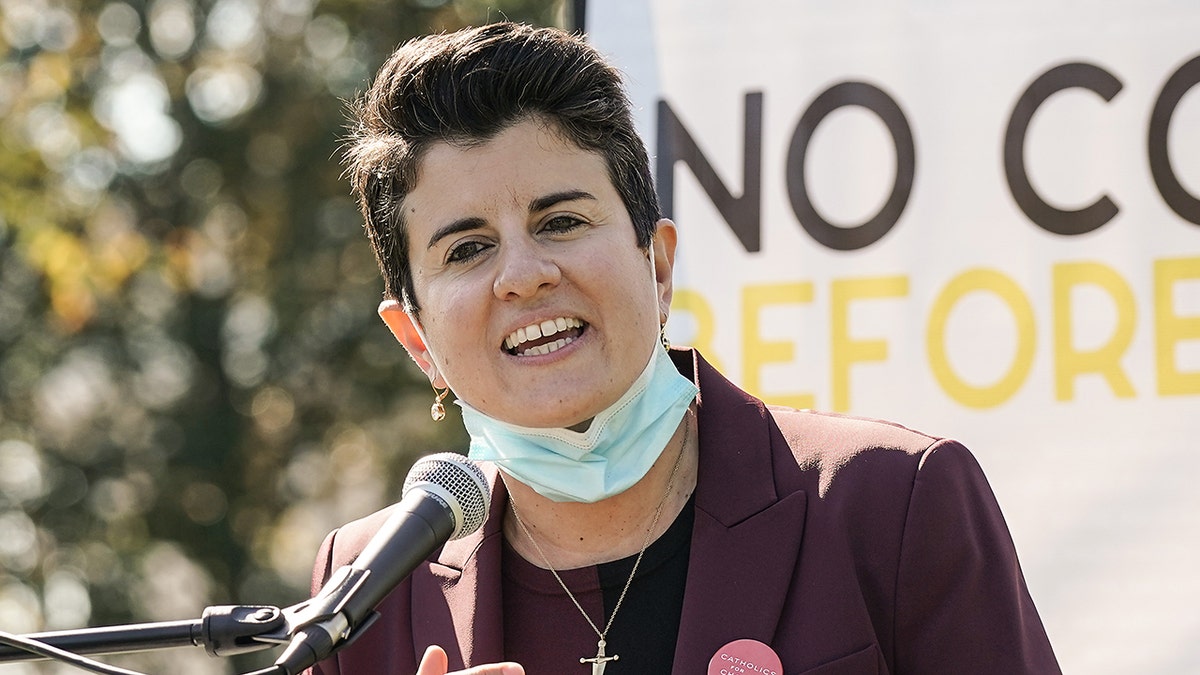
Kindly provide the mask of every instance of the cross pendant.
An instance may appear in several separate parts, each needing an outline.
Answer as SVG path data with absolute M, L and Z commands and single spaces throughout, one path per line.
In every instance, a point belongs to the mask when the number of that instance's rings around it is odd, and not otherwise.
M 598 641 L 598 651 L 596 657 L 592 658 L 581 658 L 579 663 L 591 663 L 592 671 L 592 675 L 603 675 L 608 661 L 618 660 L 619 656 L 615 654 L 611 656 L 606 656 L 605 651 L 606 642 L 603 638 Z

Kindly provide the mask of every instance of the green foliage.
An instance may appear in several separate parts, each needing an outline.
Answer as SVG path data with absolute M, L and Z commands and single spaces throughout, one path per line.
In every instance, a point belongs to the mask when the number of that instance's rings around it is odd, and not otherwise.
M 430 386 L 374 315 L 382 286 L 337 160 L 345 107 L 395 45 L 414 35 L 505 18 L 562 26 L 563 0 L 329 0 L 109 0 L 0 0 L 0 259 L 0 629 L 19 633 L 118 623 L 196 618 L 205 606 L 217 604 L 290 604 L 306 597 L 310 562 L 326 531 L 393 501 L 411 461 L 431 451 L 466 448 L 460 423 L 429 421 Z M 136 655 L 115 660 L 129 667 L 165 672 L 222 673 L 246 669 L 274 655 L 217 660 L 196 654 Z M 62 672 L 33 665 L 26 672 Z

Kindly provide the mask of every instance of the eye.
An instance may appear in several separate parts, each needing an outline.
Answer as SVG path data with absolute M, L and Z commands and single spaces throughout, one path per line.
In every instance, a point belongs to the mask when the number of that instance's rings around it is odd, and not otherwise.
M 545 221 L 542 227 L 542 231 L 551 234 L 566 233 L 586 225 L 586 222 L 577 217 L 571 215 L 564 214 L 554 216 Z
M 467 240 L 453 246 L 448 252 L 446 258 L 446 263 L 461 263 L 470 261 L 488 249 L 490 245 L 484 242 L 475 240 Z

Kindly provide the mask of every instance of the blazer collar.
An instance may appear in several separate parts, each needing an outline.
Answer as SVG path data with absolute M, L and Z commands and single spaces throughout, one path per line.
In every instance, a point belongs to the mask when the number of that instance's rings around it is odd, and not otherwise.
M 681 371 L 688 375 L 688 366 L 704 397 L 697 407 L 701 458 L 696 493 L 696 510 L 689 569 L 673 671 L 680 674 L 706 672 L 708 663 L 721 647 L 734 640 L 748 638 L 772 644 L 800 551 L 807 498 L 799 486 L 800 474 L 788 446 L 763 403 L 730 383 L 693 350 L 671 351 Z
M 460 539 L 447 542 L 428 568 L 429 574 L 422 574 L 420 567 L 413 577 L 413 635 L 418 657 L 427 645 L 437 644 L 447 648 L 451 670 L 461 669 L 467 665 L 504 661 L 501 587 L 502 527 L 508 499 L 507 491 L 494 466 L 490 464 L 480 464 L 492 486 L 488 518 L 479 530 Z
M 806 503 L 805 494 L 797 487 L 798 470 L 787 445 L 763 403 L 732 385 L 693 350 L 671 349 L 670 356 L 681 373 L 692 378 L 699 389 L 697 422 L 701 456 L 696 492 L 696 509 L 688 576 L 674 666 L 674 673 L 705 672 L 710 658 L 727 642 L 749 637 L 769 644 L 774 636 L 800 548 Z M 446 544 L 426 574 L 414 574 L 413 629 L 418 652 L 428 644 L 442 644 L 450 651 L 451 668 L 504 660 L 501 585 L 502 524 L 509 497 L 493 466 L 484 467 L 493 488 L 489 517 L 478 532 Z

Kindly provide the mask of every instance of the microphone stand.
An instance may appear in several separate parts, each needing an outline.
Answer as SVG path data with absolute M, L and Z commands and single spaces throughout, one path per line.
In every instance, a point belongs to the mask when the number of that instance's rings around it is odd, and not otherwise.
M 255 672 L 295 675 L 316 661 L 354 642 L 380 616 L 369 608 L 357 624 L 352 626 L 344 619 L 345 605 L 355 597 L 353 591 L 371 572 L 346 567 L 334 575 L 337 580 L 315 597 L 282 609 L 273 606 L 233 605 L 207 607 L 199 620 L 146 623 L 39 633 L 20 636 L 76 655 L 124 653 L 187 646 L 203 646 L 211 656 L 222 657 L 288 645 L 273 668 Z M 0 644 L 0 662 L 43 660 L 49 658 L 12 645 Z M 314 639 L 319 647 L 325 642 L 324 648 L 313 651 Z
M 308 603 L 281 610 L 272 606 L 217 606 L 206 608 L 201 619 L 124 625 L 38 633 L 21 636 L 76 654 L 111 654 L 190 646 L 203 646 L 211 656 L 221 657 L 261 650 L 284 644 L 290 640 L 298 609 Z M 14 646 L 0 644 L 0 662 L 43 660 L 47 658 Z
M 354 642 L 380 617 L 374 608 L 423 559 L 447 541 L 463 523 L 464 503 L 485 515 L 488 510 L 487 480 L 479 468 L 458 454 L 428 456 L 410 471 L 403 498 L 380 532 L 375 534 L 353 564 L 336 569 L 315 597 L 284 609 L 271 606 L 218 606 L 206 608 L 200 620 L 139 624 L 41 633 L 24 636 L 0 635 L 0 639 L 29 642 L 28 647 L 0 643 L 0 662 L 40 660 L 51 657 L 71 658 L 78 655 L 116 653 L 185 646 L 203 646 L 211 656 L 228 656 L 287 644 L 272 668 L 255 674 L 299 675 L 304 669 Z M 470 522 L 470 532 L 480 528 L 482 516 Z M 457 487 L 460 483 L 477 489 L 462 491 L 463 503 Z M 410 481 L 421 488 L 409 493 Z M 46 647 L 62 653 L 52 655 Z

